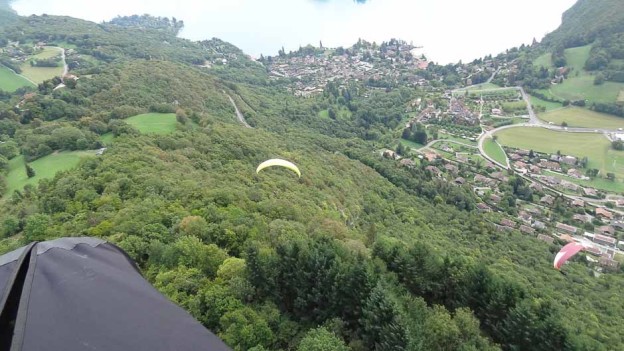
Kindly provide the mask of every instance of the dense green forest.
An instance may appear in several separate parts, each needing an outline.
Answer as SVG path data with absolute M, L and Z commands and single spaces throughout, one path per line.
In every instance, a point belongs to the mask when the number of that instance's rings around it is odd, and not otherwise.
M 613 34 L 624 32 L 624 4 L 618 0 L 580 0 L 562 15 L 562 23 L 560 27 L 554 31 L 550 33 L 544 38 L 543 43 L 550 46 L 575 47 L 592 43 L 598 38 L 607 36 Z
M 22 42 L 44 42 L 75 47 L 76 54 L 68 57 L 71 72 L 81 78 L 63 89 L 54 90 L 61 80 L 49 80 L 36 87 L 0 93 L 0 166 L 22 153 L 29 161 L 60 150 L 92 149 L 102 146 L 102 136 L 111 132 L 116 137 L 103 155 L 84 160 L 77 168 L 4 196 L 0 206 L 0 252 L 6 252 L 28 242 L 66 236 L 96 236 L 120 245 L 139 265 L 147 279 L 236 350 L 610 350 L 623 349 L 624 305 L 621 300 L 624 278 L 621 273 L 596 276 L 580 257 L 566 267 L 567 276 L 552 269 L 552 259 L 562 243 L 549 245 L 515 231 L 499 232 L 475 210 L 476 199 L 470 188 L 447 183 L 426 172 L 427 161 L 410 170 L 379 156 L 379 148 L 391 147 L 405 120 L 407 103 L 424 94 L 419 88 L 384 89 L 364 96 L 356 87 L 329 87 L 322 96 L 308 99 L 296 98 L 278 82 L 270 81 L 265 68 L 218 38 L 197 43 L 177 38 L 174 31 L 124 20 L 98 24 L 66 17 L 33 16 L 20 18 L 0 29 L 0 38 Z M 177 113 L 177 131 L 167 135 L 142 135 L 122 119 L 149 111 Z M 272 169 L 255 175 L 256 164 L 274 156 L 294 161 L 303 172 L 300 180 L 287 171 Z M 327 108 L 350 110 L 350 119 L 320 119 L 318 113 Z M 237 123 L 229 94 L 253 128 L 245 128 Z M 227 65 L 217 63 L 227 57 Z

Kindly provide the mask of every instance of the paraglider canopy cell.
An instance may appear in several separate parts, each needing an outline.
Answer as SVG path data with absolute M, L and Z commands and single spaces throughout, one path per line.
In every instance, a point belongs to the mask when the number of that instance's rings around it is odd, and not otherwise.
M 575 243 L 570 243 L 564 246 L 559 252 L 556 256 L 553 263 L 555 269 L 559 270 L 562 265 L 572 257 L 585 248 L 582 244 L 574 242 Z
M 261 163 L 256 169 L 256 173 L 258 173 L 264 169 L 269 167 L 278 166 L 286 168 L 294 172 L 300 177 L 301 177 L 301 173 L 297 166 L 291 162 L 281 159 L 271 159 Z

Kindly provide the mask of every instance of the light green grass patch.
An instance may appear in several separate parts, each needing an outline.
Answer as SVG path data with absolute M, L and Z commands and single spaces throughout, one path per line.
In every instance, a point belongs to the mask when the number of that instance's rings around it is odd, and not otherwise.
M 621 90 L 624 90 L 624 83 L 620 83 L 607 81 L 600 85 L 594 85 L 594 76 L 584 73 L 577 76 L 572 75 L 561 84 L 553 85 L 550 90 L 552 95 L 561 99 L 574 100 L 588 100 L 592 102 L 612 103 L 616 101 Z
M 7 175 L 7 194 L 12 194 L 14 190 L 21 190 L 26 184 L 36 184 L 42 179 L 49 179 L 54 177 L 56 173 L 73 168 L 83 159 L 89 157 L 94 157 L 96 151 L 91 150 L 87 151 L 68 151 L 55 153 L 38 159 L 29 163 L 35 171 L 36 175 L 32 178 L 28 178 L 26 174 L 25 167 L 24 157 L 20 155 L 14 158 L 9 161 L 9 171 Z
M 591 49 L 591 45 L 584 46 L 566 49 L 564 53 L 566 60 L 566 66 L 576 70 L 580 71 L 584 70 L 585 63 L 589 57 Z
M 401 138 L 400 141 L 400 142 L 403 146 L 415 149 L 420 149 L 424 147 L 424 145 L 405 139 Z
M 503 149 L 499 145 L 499 144 L 492 139 L 490 137 L 484 141 L 483 147 L 486 154 L 491 158 L 504 165 L 507 165 L 507 160 L 506 155 Z
M 18 89 L 27 86 L 34 87 L 36 86 L 23 77 L 15 73 L 6 67 L 0 65 L 0 90 L 8 92 L 13 92 Z
M 619 104 L 624 103 L 624 90 L 620 90 L 619 94 L 618 95 L 617 101 L 615 101 Z
M 32 56 L 32 58 L 37 59 L 46 59 L 58 56 L 60 57 L 62 52 L 60 48 L 45 46 L 42 51 Z
M 22 71 L 22 75 L 33 81 L 37 83 L 41 83 L 46 80 L 51 79 L 58 76 L 61 76 L 63 71 L 63 67 L 31 67 L 30 64 L 25 64 L 21 66 Z
M 578 157 L 588 157 L 589 163 L 588 167 L 598 169 L 604 174 L 611 172 L 615 173 L 618 178 L 624 177 L 624 151 L 619 151 L 611 150 L 611 144 L 607 138 L 601 134 L 589 133 L 573 133 L 554 131 L 543 128 L 531 127 L 519 127 L 506 129 L 497 132 L 498 141 L 501 145 L 553 154 L 559 151 L 565 155 L 572 155 Z
M 462 144 L 466 144 L 474 147 L 478 146 L 476 141 L 472 141 L 467 138 L 466 139 L 445 133 L 439 131 L 438 135 L 438 139 L 442 141 L 447 140 L 449 140 L 457 142 Z
M 62 76 L 64 68 L 62 62 L 59 62 L 59 67 L 32 67 L 30 64 L 30 59 L 27 59 L 20 67 L 22 70 L 22 75 L 36 83 L 40 83 L 46 80 L 51 79 L 57 76 Z M 44 47 L 43 51 L 31 57 L 33 59 L 46 59 L 54 57 L 59 56 L 61 52 L 60 49 L 52 47 Z
M 106 145 L 110 145 L 113 141 L 115 138 L 114 134 L 111 132 L 110 132 L 100 136 L 100 140 Z
M 125 122 L 133 126 L 142 133 L 149 134 L 169 134 L 176 130 L 177 122 L 176 117 L 174 113 L 169 113 L 165 114 L 161 113 L 146 113 L 125 119 Z
M 537 67 L 541 67 L 550 68 L 553 66 L 552 61 L 552 54 L 550 53 L 545 53 L 533 61 L 533 65 Z
M 545 108 L 546 112 L 561 108 L 562 108 L 562 104 L 554 102 L 543 100 L 538 98 L 534 96 L 530 96 L 530 101 L 532 105 L 532 106 L 536 107 L 541 106 Z
M 617 179 L 614 181 L 598 177 L 592 180 L 583 180 L 565 176 L 560 173 L 546 171 L 545 174 L 554 176 L 561 179 L 571 182 L 584 187 L 591 187 L 602 190 L 612 193 L 620 193 L 624 192 L 624 181 L 621 179 Z
M 540 114 L 540 118 L 548 122 L 552 122 L 557 125 L 561 125 L 564 121 L 571 127 L 600 128 L 604 128 L 615 129 L 620 127 L 624 128 L 624 118 L 622 118 L 577 107 L 566 107 L 546 113 Z

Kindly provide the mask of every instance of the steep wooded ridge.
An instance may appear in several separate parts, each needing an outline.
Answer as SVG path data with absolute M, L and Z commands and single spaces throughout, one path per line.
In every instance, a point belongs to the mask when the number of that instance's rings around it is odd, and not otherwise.
M 579 0 L 576 4 L 564 13 L 562 17 L 562 23 L 560 27 L 545 37 L 543 41 L 544 44 L 554 46 L 572 47 L 585 45 L 591 43 L 598 38 L 605 37 L 612 34 L 624 32 L 624 2 L 617 0 Z
M 0 206 L 0 253 L 34 240 L 86 235 L 107 239 L 127 251 L 154 285 L 237 350 L 606 350 L 623 349 L 624 305 L 621 300 L 624 278 L 620 272 L 596 277 L 580 258 L 566 266 L 566 277 L 552 269 L 552 260 L 562 243 L 546 244 L 516 231 L 500 233 L 475 210 L 476 199 L 471 188 L 442 181 L 425 169 L 426 163 L 409 169 L 380 156 L 379 148 L 388 146 L 409 102 L 422 95 L 419 89 L 402 87 L 361 94 L 355 89 L 317 98 L 298 98 L 270 78 L 262 64 L 249 59 L 239 49 L 218 39 L 196 42 L 176 38 L 175 31 L 157 29 L 160 20 L 149 21 L 149 26 L 124 25 L 128 20 L 99 24 L 60 16 L 29 16 L 0 28 L 0 39 L 32 45 L 39 42 L 71 48 L 67 58 L 70 69 L 79 79 L 58 90 L 59 78 L 47 80 L 35 87 L 0 93 L 0 161 L 22 156 L 31 161 L 62 150 L 84 150 L 103 145 L 108 135 L 116 137 L 101 156 L 84 159 L 76 168 L 59 173 L 53 178 L 5 195 Z M 176 129 L 168 134 L 144 134 L 126 122 L 125 118 L 146 113 L 176 113 Z M 286 171 L 272 170 L 256 175 L 256 164 L 274 156 L 291 160 L 303 171 L 300 180 Z M 340 98 L 353 112 L 350 119 L 321 119 L 318 111 L 337 105 Z M 228 94 L 254 130 L 238 125 Z

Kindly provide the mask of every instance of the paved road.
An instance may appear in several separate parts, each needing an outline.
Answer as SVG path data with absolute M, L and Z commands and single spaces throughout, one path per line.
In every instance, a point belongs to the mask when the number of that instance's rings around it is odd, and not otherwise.
M 240 123 L 244 125 L 244 126 L 248 128 L 252 128 L 246 121 L 244 118 L 244 117 L 240 111 L 239 110 L 231 96 L 229 95 L 224 91 L 223 92 L 229 99 L 231 103 L 235 109 L 235 113 Z

